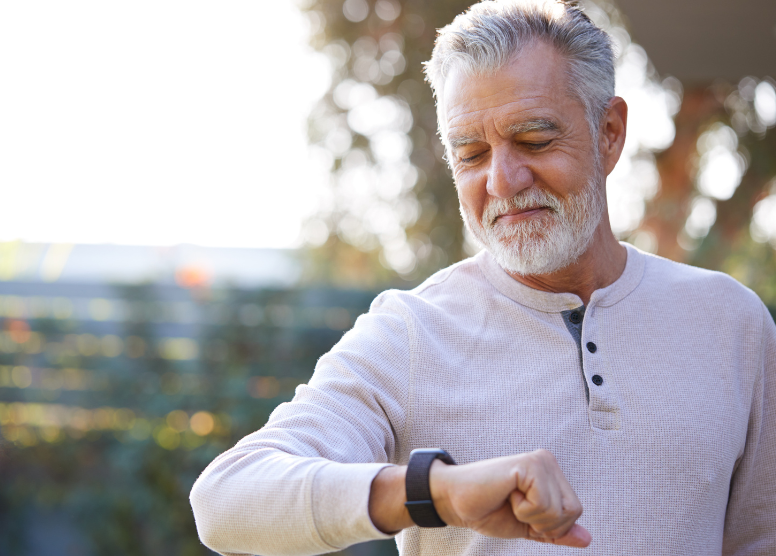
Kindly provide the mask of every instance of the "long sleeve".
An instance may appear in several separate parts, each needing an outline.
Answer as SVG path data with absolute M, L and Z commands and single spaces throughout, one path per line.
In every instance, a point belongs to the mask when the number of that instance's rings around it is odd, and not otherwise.
M 745 450 L 732 479 L 724 533 L 723 552 L 724 556 L 768 556 L 776 554 L 776 326 L 764 306 L 761 361 L 753 391 L 751 410 Z
M 368 501 L 372 480 L 393 458 L 398 435 L 403 430 L 410 360 L 407 325 L 399 313 L 384 306 L 385 294 L 375 300 L 369 313 L 360 317 L 354 326 L 331 351 L 320 359 L 310 384 L 299 386 L 292 401 L 278 406 L 262 429 L 247 436 L 212 462 L 199 477 L 191 492 L 191 501 L 200 538 L 210 548 L 223 554 L 306 555 L 335 551 L 359 542 L 389 537 L 375 528 L 368 515 Z

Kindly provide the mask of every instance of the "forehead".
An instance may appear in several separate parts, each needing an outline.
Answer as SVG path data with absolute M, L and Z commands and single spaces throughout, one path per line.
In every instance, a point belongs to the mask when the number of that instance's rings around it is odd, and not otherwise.
M 453 69 L 445 83 L 442 101 L 444 107 L 443 114 L 448 134 L 454 129 L 477 128 L 490 123 L 508 125 L 529 119 L 542 118 L 562 122 L 564 118 L 576 116 L 583 108 L 580 102 L 569 94 L 566 60 L 552 46 L 540 41 L 525 48 L 516 58 L 495 73 L 482 76 L 470 76 L 458 69 Z

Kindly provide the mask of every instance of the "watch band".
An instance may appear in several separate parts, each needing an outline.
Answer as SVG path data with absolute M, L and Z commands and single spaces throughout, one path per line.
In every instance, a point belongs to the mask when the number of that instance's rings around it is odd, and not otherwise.
M 455 465 L 454 459 L 445 451 L 441 449 L 416 449 L 411 452 L 406 474 L 405 483 L 407 501 L 405 505 L 414 523 L 421 527 L 443 527 L 447 525 L 439 516 L 434 506 L 431 496 L 429 482 L 429 471 L 434 460 L 439 459 L 449 465 Z

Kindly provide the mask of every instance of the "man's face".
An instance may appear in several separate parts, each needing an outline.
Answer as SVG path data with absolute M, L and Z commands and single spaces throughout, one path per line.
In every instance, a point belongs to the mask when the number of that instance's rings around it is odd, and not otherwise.
M 593 144 L 582 102 L 569 94 L 565 60 L 549 45 L 539 42 L 523 50 L 519 57 L 492 76 L 470 77 L 455 69 L 447 79 L 442 97 L 452 166 L 463 217 L 469 230 L 497 259 L 506 270 L 525 275 L 548 274 L 571 264 L 586 250 L 605 210 L 605 178 L 597 145 Z

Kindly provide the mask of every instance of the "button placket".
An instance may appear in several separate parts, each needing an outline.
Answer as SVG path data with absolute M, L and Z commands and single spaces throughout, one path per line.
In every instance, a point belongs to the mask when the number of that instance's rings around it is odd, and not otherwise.
M 612 388 L 613 384 L 606 354 L 605 346 L 600 345 L 600 341 L 597 329 L 597 319 L 593 318 L 593 313 L 589 309 L 586 313 L 582 332 L 583 360 L 584 373 L 589 385 L 589 409 L 591 424 L 595 429 L 610 430 L 616 430 L 620 428 L 620 409 L 616 394 Z

